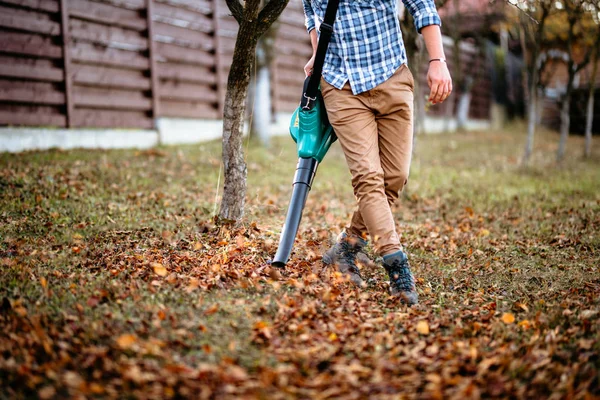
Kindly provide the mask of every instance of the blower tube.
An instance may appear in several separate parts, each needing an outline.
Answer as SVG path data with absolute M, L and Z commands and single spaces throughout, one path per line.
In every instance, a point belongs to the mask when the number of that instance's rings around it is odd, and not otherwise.
M 293 188 L 292 195 L 285 222 L 281 234 L 278 249 L 272 263 L 274 267 L 284 268 L 290 256 L 299 226 L 308 193 L 310 190 L 318 165 L 318 161 L 312 158 L 306 158 L 300 157 L 298 161 L 297 167 L 293 182 Z

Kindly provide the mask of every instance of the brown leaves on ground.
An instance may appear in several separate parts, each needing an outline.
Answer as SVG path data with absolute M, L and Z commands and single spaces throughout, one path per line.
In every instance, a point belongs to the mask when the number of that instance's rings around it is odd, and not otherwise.
M 384 269 L 369 260 L 361 260 L 361 272 L 368 285 L 359 290 L 333 269 L 324 267 L 319 258 L 349 217 L 354 198 L 336 193 L 334 170 L 321 170 L 309 199 L 292 259 L 285 270 L 274 269 L 267 261 L 274 255 L 288 195 L 283 192 L 292 175 L 267 187 L 268 195 L 249 199 L 249 220 L 256 221 L 239 227 L 218 223 L 193 207 L 206 197 L 215 198 L 207 183 L 196 197 L 185 190 L 176 196 L 155 188 L 126 189 L 125 199 L 111 181 L 97 181 L 96 170 L 143 176 L 150 168 L 152 177 L 176 170 L 163 181 L 177 180 L 177 188 L 191 187 L 202 181 L 191 174 L 197 169 L 214 168 L 210 153 L 191 164 L 176 150 L 134 153 L 118 169 L 113 166 L 124 157 L 102 158 L 89 168 L 78 160 L 60 167 L 62 172 L 51 174 L 46 160 L 36 169 L 15 162 L 0 174 L 1 200 L 6 209 L 0 244 L 0 382 L 7 397 L 174 398 L 294 398 L 337 399 L 388 398 L 561 398 L 590 399 L 600 396 L 600 299 L 598 236 L 600 229 L 600 199 L 595 189 L 597 172 L 580 169 L 574 176 L 555 173 L 548 180 L 544 171 L 510 172 L 511 182 L 500 182 L 495 169 L 505 168 L 504 162 L 493 164 L 496 155 L 473 161 L 481 147 L 448 163 L 446 152 L 440 151 L 427 169 L 423 169 L 401 205 L 395 209 L 417 281 L 421 304 L 409 308 L 390 295 Z M 97 196 L 107 193 L 106 214 L 87 219 L 73 211 L 89 198 L 84 214 L 97 209 Z M 327 161 L 344 172 L 343 159 L 334 153 Z M 113 223 L 120 215 L 138 223 L 128 227 Z M 511 180 L 528 187 L 519 192 Z M 476 139 L 464 136 L 461 147 Z M 56 200 L 58 209 L 46 208 Z M 190 209 L 206 217 L 199 219 Z

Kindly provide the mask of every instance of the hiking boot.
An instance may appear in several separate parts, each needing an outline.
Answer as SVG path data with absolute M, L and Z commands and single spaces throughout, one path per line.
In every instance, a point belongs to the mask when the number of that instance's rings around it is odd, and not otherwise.
M 418 303 L 418 295 L 415 286 L 415 280 L 411 272 L 407 255 L 401 251 L 397 252 L 383 257 L 383 265 L 389 276 L 390 280 L 391 294 L 394 296 L 399 296 L 403 302 L 409 305 L 413 305 Z
M 344 232 L 339 235 L 336 243 L 323 255 L 322 260 L 325 265 L 337 265 L 338 269 L 342 274 L 347 275 L 354 284 L 361 287 L 365 285 L 360 273 L 359 269 L 356 264 L 357 254 L 365 247 L 367 242 L 363 239 L 355 236 L 349 236 Z

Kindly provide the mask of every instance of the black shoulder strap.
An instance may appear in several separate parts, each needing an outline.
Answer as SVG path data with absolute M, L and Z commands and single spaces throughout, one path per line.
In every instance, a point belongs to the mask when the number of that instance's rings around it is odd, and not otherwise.
M 313 71 L 305 88 L 301 105 L 303 109 L 311 109 L 313 106 L 317 95 L 326 53 L 333 31 L 333 26 L 336 16 L 340 0 L 329 0 L 328 3 L 323 21 L 320 26 L 320 36 L 318 41 L 317 50 L 313 67 Z

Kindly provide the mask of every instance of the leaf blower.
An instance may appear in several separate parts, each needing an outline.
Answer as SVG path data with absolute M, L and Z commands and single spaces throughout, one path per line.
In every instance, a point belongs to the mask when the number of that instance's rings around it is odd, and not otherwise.
M 330 146 L 337 138 L 328 120 L 319 85 L 326 53 L 333 31 L 333 25 L 340 0 L 329 0 L 324 19 L 320 27 L 320 36 L 318 42 L 312 74 L 305 79 L 300 105 L 293 113 L 290 126 L 290 133 L 293 139 L 297 143 L 298 161 L 297 167 L 293 182 L 293 189 L 285 223 L 282 229 L 278 249 L 272 262 L 273 266 L 283 268 L 289 259 L 299 226 L 302 214 L 318 165 L 322 161 Z

